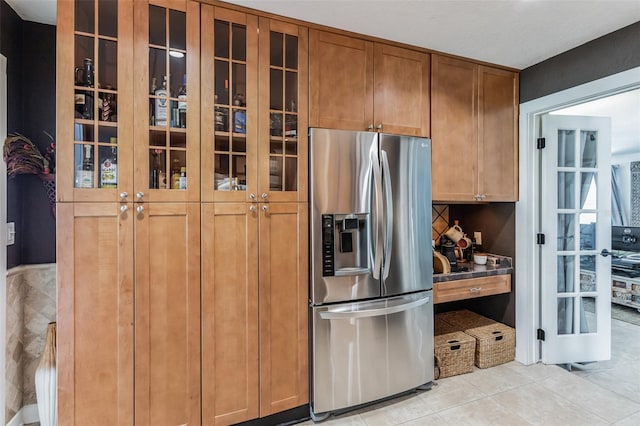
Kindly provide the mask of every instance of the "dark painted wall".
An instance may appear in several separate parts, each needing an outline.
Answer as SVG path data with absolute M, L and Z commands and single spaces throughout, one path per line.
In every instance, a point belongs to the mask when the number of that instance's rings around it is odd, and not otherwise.
M 640 21 L 611 33 L 525 69 L 520 72 L 520 102 L 522 103 L 608 76 L 640 66 Z
M 43 153 L 50 141 L 43 131 L 55 135 L 55 42 L 56 32 L 54 26 L 22 21 L 18 15 L 8 6 L 4 0 L 0 0 L 0 53 L 7 57 L 7 116 L 7 133 L 21 133 L 33 141 Z M 51 215 L 46 191 L 36 175 L 21 175 L 7 180 L 7 220 L 16 223 L 16 243 L 7 247 L 7 268 L 23 264 L 46 263 L 55 262 L 55 220 Z

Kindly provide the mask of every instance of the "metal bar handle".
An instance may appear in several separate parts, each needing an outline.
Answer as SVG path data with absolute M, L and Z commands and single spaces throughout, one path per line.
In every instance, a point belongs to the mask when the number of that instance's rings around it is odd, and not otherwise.
M 378 154 L 378 144 L 373 144 L 371 151 L 371 162 L 373 171 L 374 179 L 375 207 L 374 238 L 375 242 L 374 251 L 374 256 L 373 279 L 380 279 L 380 272 L 382 261 L 382 212 L 383 208 L 382 203 L 382 176 Z
M 384 249 L 383 272 L 383 277 L 384 279 L 388 278 L 391 263 L 393 236 L 393 223 L 394 219 L 393 210 L 393 197 L 392 186 L 389 163 L 387 153 L 382 149 L 382 176 L 385 187 L 384 194 L 386 203 L 385 210 L 386 225 L 384 233 Z
M 383 308 L 364 310 L 342 311 L 328 311 L 320 312 L 320 317 L 323 319 L 350 319 L 383 316 L 406 311 L 421 306 L 427 303 L 431 300 L 431 296 L 426 296 L 426 297 L 396 306 L 391 306 Z

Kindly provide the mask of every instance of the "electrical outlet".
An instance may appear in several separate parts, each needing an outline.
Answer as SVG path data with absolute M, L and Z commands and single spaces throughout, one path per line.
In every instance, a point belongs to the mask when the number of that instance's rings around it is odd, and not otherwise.
M 10 222 L 6 224 L 7 240 L 6 245 L 13 245 L 15 242 L 15 224 L 14 222 Z

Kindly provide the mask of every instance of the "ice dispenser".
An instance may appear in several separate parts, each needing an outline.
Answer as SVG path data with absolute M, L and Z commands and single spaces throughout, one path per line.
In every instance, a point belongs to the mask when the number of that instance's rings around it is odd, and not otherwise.
M 368 251 L 368 235 L 367 228 L 368 214 L 324 214 L 322 218 L 323 273 L 323 277 L 360 274 L 370 272 Z

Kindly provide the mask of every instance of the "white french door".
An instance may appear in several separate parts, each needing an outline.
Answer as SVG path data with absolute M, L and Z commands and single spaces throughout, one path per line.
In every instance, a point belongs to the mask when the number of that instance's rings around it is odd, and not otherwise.
M 611 275 L 609 251 L 611 247 L 611 192 L 610 119 L 603 117 L 580 117 L 545 114 L 542 118 L 542 133 L 546 146 L 541 152 L 540 228 L 545 240 L 541 246 L 541 327 L 545 334 L 541 349 L 541 358 L 544 363 L 557 364 L 598 361 L 610 359 L 611 347 Z

